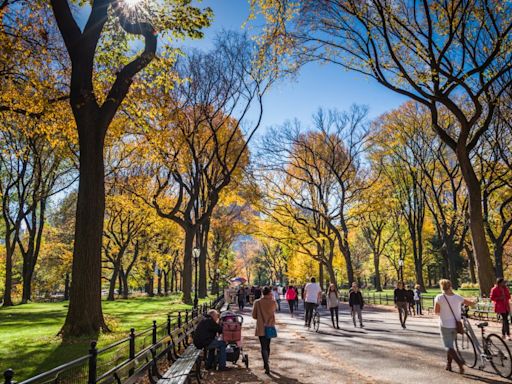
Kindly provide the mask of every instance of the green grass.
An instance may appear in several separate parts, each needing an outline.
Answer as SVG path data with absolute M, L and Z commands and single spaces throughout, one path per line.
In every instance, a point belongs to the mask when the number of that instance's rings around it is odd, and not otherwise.
M 64 322 L 67 311 L 67 302 L 61 303 L 34 303 L 7 308 L 0 308 L 0 377 L 5 369 L 12 368 L 15 372 L 15 378 L 18 382 L 72 360 L 88 353 L 90 339 L 82 339 L 64 343 L 60 337 L 56 336 Z M 98 342 L 99 347 L 105 346 L 128 335 L 129 330 L 133 327 L 137 332 L 151 327 L 153 319 L 159 323 L 166 321 L 168 312 L 188 309 L 192 307 L 181 303 L 179 296 L 149 298 L 145 297 L 111 302 L 103 301 L 103 307 L 104 313 L 112 332 L 108 334 L 100 334 Z

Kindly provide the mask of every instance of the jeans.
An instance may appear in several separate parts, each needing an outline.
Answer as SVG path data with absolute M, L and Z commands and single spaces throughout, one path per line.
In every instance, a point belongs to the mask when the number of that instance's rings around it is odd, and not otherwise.
M 218 360 L 219 368 L 225 368 L 226 366 L 226 344 L 224 341 L 215 339 L 208 345 L 207 349 L 214 349 L 218 350 Z M 214 360 L 214 356 L 211 352 L 208 356 L 207 366 L 212 367 L 214 363 L 213 358 Z
M 281 309 L 280 304 L 281 300 L 280 299 L 276 300 L 276 301 L 278 305 L 278 307 L 277 311 L 279 311 L 280 313 Z
M 417 315 L 422 315 L 422 311 L 421 300 L 415 300 L 416 312 Z
M 240 310 L 243 310 L 245 306 L 245 301 L 243 297 L 238 297 L 238 305 Z
M 358 318 L 361 327 L 363 326 L 362 319 L 362 310 L 360 305 L 356 304 L 354 304 L 351 309 L 351 312 L 354 326 L 356 326 L 356 313 Z
M 501 313 L 502 321 L 502 335 L 505 336 L 510 336 L 509 314 L 509 313 L 510 312 L 504 312 L 506 313 Z
M 405 324 L 408 314 L 408 303 L 406 302 L 398 302 L 396 303 L 398 310 L 399 314 L 400 322 L 403 328 L 405 325 Z
M 454 348 L 454 344 L 457 336 L 457 333 L 456 328 L 450 328 L 440 327 L 440 331 L 443 344 L 446 350 L 449 350 Z
M 338 326 L 339 326 L 339 310 L 338 306 L 334 307 L 329 308 L 331 316 L 333 327 Z M 336 322 L 335 324 L 334 317 L 336 317 Z
M 294 310 L 295 300 L 287 300 L 288 302 L 290 313 L 293 314 L 294 312 Z
M 259 338 L 261 349 L 261 353 L 264 364 L 264 368 L 267 369 L 269 366 L 270 346 L 271 340 L 265 336 L 259 336 Z
M 314 309 L 319 305 L 317 303 L 305 302 L 305 324 L 309 327 L 311 323 L 313 313 Z

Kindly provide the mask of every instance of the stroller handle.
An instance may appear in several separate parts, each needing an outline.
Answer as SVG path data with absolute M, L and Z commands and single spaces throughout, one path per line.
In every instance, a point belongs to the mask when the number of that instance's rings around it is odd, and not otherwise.
M 237 322 L 238 322 L 243 325 L 243 321 L 244 319 L 242 315 L 229 311 L 223 311 L 220 316 L 221 320 L 225 317 L 231 316 L 236 318 Z

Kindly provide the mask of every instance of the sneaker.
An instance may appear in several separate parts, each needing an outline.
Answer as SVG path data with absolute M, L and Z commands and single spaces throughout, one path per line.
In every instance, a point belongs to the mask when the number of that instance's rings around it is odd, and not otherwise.
M 364 326 L 361 322 L 360 327 L 363 328 L 364 328 Z

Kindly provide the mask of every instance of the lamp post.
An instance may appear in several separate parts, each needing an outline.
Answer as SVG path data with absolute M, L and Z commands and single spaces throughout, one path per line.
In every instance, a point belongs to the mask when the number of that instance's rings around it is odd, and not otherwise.
M 403 258 L 399 258 L 398 264 L 399 266 L 399 281 L 403 281 L 403 272 L 404 260 Z
M 194 309 L 197 309 L 198 305 L 198 262 L 200 254 L 200 249 L 196 247 L 195 247 L 192 252 L 194 260 L 195 272 L 195 283 L 194 304 Z

